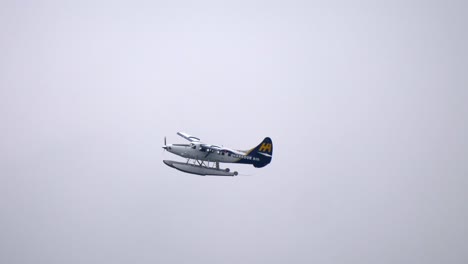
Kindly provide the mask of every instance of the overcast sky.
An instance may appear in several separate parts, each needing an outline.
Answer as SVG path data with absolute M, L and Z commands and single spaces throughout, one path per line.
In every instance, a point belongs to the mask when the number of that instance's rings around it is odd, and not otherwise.
M 1 1 L 0 14 L 0 263 L 369 263 L 468 263 L 468 32 L 468 6 L 465 1 L 345 1 L 145 1 Z M 160 148 L 166 135 L 169 143 L 183 143 L 176 131 L 188 132 L 208 143 L 239 149 L 253 148 L 267 135 L 274 141 L 273 163 L 259 170 L 249 165 L 234 165 L 230 168 L 251 176 L 225 177 L 203 177 L 182 173 L 163 164 L 162 159 L 182 160 Z

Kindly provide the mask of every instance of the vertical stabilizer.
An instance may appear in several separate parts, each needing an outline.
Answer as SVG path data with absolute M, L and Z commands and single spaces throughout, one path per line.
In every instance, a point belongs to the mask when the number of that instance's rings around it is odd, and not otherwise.
M 248 155 L 253 157 L 254 158 L 255 158 L 253 162 L 254 167 L 259 168 L 263 167 L 267 165 L 271 162 L 273 153 L 273 144 L 271 138 L 267 137 L 258 145 L 258 146 L 251 150 L 250 151 Z

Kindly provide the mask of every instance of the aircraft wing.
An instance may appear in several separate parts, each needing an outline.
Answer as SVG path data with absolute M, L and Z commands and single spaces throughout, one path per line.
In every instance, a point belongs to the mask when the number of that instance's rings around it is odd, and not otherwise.
M 182 137 L 191 142 L 200 142 L 200 139 L 196 137 L 195 137 L 183 132 L 177 132 L 177 136 L 178 135 Z
M 201 144 L 200 146 L 204 148 L 216 151 L 217 150 L 222 150 L 222 148 L 218 146 L 213 145 Z

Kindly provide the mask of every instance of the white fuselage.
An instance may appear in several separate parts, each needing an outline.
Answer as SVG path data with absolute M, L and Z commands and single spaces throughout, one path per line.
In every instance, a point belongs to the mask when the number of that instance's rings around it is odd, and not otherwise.
M 252 160 L 256 158 L 250 156 L 249 157 L 247 153 L 236 150 L 229 149 L 211 145 L 207 145 L 199 143 L 192 143 L 188 144 L 174 144 L 166 146 L 166 150 L 172 153 L 188 159 L 194 159 L 204 161 L 216 162 L 229 163 L 235 163 L 243 159 L 248 160 Z

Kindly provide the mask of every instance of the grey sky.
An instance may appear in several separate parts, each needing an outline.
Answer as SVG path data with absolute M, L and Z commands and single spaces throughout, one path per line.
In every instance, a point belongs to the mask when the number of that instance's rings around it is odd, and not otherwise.
M 463 1 L 320 2 L 304 1 L 235 1 L 228 3 L 197 1 L 98 1 L 57 2 L 53 1 L 3 1 L 0 5 L 0 263 L 467 263 L 468 109 L 467 4 Z M 275 152 L 272 163 L 261 170 L 245 165 L 230 166 L 249 177 L 199 177 L 174 170 L 162 164 L 162 159 L 180 159 L 161 150 L 164 135 L 172 143 L 184 141 L 175 132 L 186 131 L 207 142 L 242 149 L 253 147 L 267 135 L 273 139 Z

